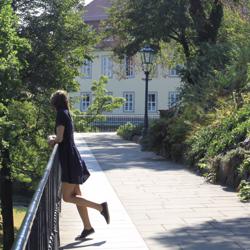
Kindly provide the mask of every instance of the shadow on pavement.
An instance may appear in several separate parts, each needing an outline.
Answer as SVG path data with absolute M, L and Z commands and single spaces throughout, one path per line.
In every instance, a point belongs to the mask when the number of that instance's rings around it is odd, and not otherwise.
M 151 240 L 157 241 L 165 247 L 170 247 L 183 249 L 192 250 L 220 250 L 243 249 L 250 249 L 250 220 L 249 216 L 244 218 L 239 218 L 222 221 L 211 220 L 203 224 L 198 224 L 193 226 L 189 226 L 185 227 L 175 230 L 168 231 L 164 234 L 161 233 L 159 236 L 151 238 Z
M 106 241 L 95 242 L 95 243 L 85 245 L 81 244 L 84 242 L 88 242 L 90 240 L 88 239 L 87 239 L 83 241 L 79 241 L 68 244 L 59 248 L 59 250 L 69 249 L 78 248 L 91 247 L 91 246 L 95 247 L 99 247 L 106 243 Z
M 163 157 L 156 154 L 152 152 L 141 151 L 140 145 L 129 141 L 122 140 L 117 136 L 113 134 L 110 135 L 106 134 L 99 136 L 97 134 L 90 137 L 83 137 L 89 147 L 97 160 L 99 161 L 101 166 L 103 170 L 119 169 L 127 169 L 135 167 L 140 168 L 151 169 L 157 171 L 162 171 L 181 170 L 185 169 L 188 170 L 185 166 L 172 162 L 168 161 Z M 80 153 L 85 153 L 81 150 L 81 146 L 86 144 L 77 143 Z M 87 160 L 91 163 L 91 157 Z M 89 156 L 85 156 L 84 159 L 85 159 Z

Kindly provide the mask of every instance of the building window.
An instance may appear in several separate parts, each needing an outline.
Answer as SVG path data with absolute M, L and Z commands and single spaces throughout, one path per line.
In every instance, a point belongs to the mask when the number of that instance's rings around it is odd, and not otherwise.
M 178 76 L 176 68 L 173 68 L 169 70 L 169 76 L 173 77 L 177 77 Z
M 124 92 L 123 97 L 125 98 L 124 109 L 123 107 L 124 112 L 134 112 L 134 93 L 132 92 Z
M 153 92 L 155 93 L 149 93 L 148 96 L 148 111 L 151 112 L 156 112 L 157 110 L 157 93 Z
M 113 65 L 112 58 L 109 56 L 102 56 L 102 74 L 109 77 L 110 78 L 114 77 L 113 76 Z
M 169 76 L 172 77 L 179 77 L 179 71 L 181 67 L 181 65 L 178 65 L 174 67 L 170 69 L 169 70 Z
M 125 74 L 127 78 L 131 78 L 135 77 L 135 66 L 133 57 L 126 56 L 125 59 Z
M 92 62 L 89 60 L 85 59 L 84 62 L 83 66 L 81 68 L 81 73 L 82 73 L 84 78 L 87 79 L 91 79 L 92 77 Z
M 175 91 L 171 91 L 169 92 L 168 101 L 168 107 L 171 108 L 175 106 L 176 106 L 177 102 L 178 104 L 179 98 L 179 92 Z
M 89 92 L 82 92 L 81 95 L 81 99 L 80 110 L 83 112 L 87 111 L 89 106 L 90 106 L 91 102 L 91 93 Z

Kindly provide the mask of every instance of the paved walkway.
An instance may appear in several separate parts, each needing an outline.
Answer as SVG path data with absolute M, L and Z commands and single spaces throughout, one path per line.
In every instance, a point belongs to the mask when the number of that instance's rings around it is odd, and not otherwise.
M 102 202 L 105 198 L 109 201 L 111 213 L 111 225 L 105 225 L 104 220 L 94 211 L 89 211 L 96 231 L 91 240 L 80 242 L 74 241 L 75 232 L 81 231 L 81 223 L 73 205 L 63 204 L 61 223 L 61 233 L 62 249 L 124 249 L 148 249 L 152 250 L 171 249 L 196 249 L 203 250 L 246 249 L 250 250 L 250 203 L 240 203 L 237 194 L 217 185 L 212 185 L 204 182 L 203 178 L 187 170 L 181 165 L 166 161 L 162 158 L 150 152 L 140 152 L 140 145 L 122 140 L 113 133 L 88 134 L 80 134 L 76 136 L 79 147 L 92 173 L 92 177 L 83 186 L 85 195 L 90 198 Z M 83 139 L 87 142 L 88 147 L 84 144 Z M 95 158 L 91 156 L 93 152 Z

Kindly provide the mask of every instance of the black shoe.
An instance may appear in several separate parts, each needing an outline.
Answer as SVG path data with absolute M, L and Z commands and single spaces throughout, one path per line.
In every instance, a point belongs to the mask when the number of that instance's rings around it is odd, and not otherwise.
M 85 229 L 83 230 L 80 236 L 79 236 L 74 239 L 79 240 L 84 239 L 91 234 L 92 234 L 96 231 L 92 228 L 91 229 L 87 229 L 89 230 Z
M 107 202 L 105 202 L 101 204 L 103 209 L 102 209 L 101 213 L 104 217 L 106 221 L 107 224 L 111 223 L 110 222 L 110 218 L 109 213 L 108 206 Z

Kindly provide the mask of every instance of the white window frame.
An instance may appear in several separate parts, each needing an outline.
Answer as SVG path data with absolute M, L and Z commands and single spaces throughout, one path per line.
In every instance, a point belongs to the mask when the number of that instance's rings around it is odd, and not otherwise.
M 123 97 L 125 98 L 125 102 L 123 106 L 123 112 L 129 113 L 134 112 L 135 108 L 135 93 L 130 91 L 126 92 L 123 92 Z M 132 96 L 132 100 L 128 100 L 127 97 L 128 94 L 131 98 Z
M 179 66 L 181 65 L 176 65 L 176 66 L 169 69 L 169 76 L 172 77 L 180 77 L 179 73 L 177 72 L 177 68 L 181 67 Z
M 102 74 L 110 78 L 113 78 L 113 61 L 111 56 L 105 55 L 101 57 L 102 70 Z
M 178 76 L 176 68 L 172 68 L 170 69 L 169 70 L 169 76 L 172 77 L 177 77 Z
M 178 104 L 179 98 L 179 92 L 177 91 L 169 91 L 168 96 L 168 107 L 171 108 L 175 106 L 176 106 L 177 102 Z
M 154 113 L 157 112 L 158 104 L 158 93 L 156 92 L 149 92 L 148 95 L 148 112 Z M 154 101 L 150 100 L 150 95 L 154 95 L 155 96 L 155 100 Z M 152 109 L 153 105 L 154 107 L 156 108 Z
M 81 73 L 83 74 L 83 78 L 86 79 L 91 79 L 92 77 L 92 61 L 85 59 L 83 64 L 81 68 Z
M 89 106 L 90 106 L 92 101 L 92 97 L 91 92 L 81 92 L 81 96 L 80 107 L 81 112 L 85 112 L 87 111 Z M 87 100 L 85 99 L 86 97 L 90 99 Z
M 135 76 L 135 67 L 134 58 L 129 56 L 125 56 L 124 61 L 125 72 L 125 76 L 128 78 L 134 78 Z

